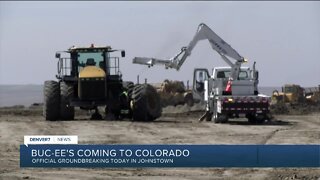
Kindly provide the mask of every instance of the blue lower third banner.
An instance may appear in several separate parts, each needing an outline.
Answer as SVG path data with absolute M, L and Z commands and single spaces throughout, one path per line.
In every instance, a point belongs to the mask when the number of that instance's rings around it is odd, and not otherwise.
M 20 145 L 20 167 L 320 167 L 320 145 L 28 145 Z

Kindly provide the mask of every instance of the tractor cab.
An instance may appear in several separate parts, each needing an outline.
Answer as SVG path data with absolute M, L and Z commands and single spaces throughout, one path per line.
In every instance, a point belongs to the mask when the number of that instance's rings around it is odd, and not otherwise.
M 62 51 L 63 52 L 69 54 L 67 57 L 61 57 L 61 51 L 59 52 L 56 53 L 56 58 L 59 58 L 58 65 L 58 73 L 57 77 L 60 79 L 64 79 L 68 81 L 76 81 L 79 76 L 81 71 L 87 67 L 92 67 L 89 69 L 93 70 L 93 67 L 96 67 L 94 73 L 91 70 L 91 76 L 98 75 L 95 74 L 98 69 L 103 70 L 106 76 L 110 76 L 114 78 L 121 78 L 121 73 L 119 69 L 119 57 L 113 57 L 110 55 L 114 52 L 120 50 L 113 50 L 110 46 L 100 47 L 96 47 L 95 48 L 93 44 L 89 47 L 77 47 L 73 46 L 66 51 Z M 125 51 L 121 50 L 121 57 L 125 57 Z M 102 73 L 97 73 L 100 74 Z

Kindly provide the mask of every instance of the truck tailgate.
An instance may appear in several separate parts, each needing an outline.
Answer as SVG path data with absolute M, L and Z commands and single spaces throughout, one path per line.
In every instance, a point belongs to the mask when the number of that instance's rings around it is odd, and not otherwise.
M 223 96 L 219 97 L 219 101 L 220 107 L 222 112 L 237 113 L 248 113 L 252 112 L 257 113 L 264 113 L 269 112 L 270 97 L 263 95 L 259 95 L 255 96 Z

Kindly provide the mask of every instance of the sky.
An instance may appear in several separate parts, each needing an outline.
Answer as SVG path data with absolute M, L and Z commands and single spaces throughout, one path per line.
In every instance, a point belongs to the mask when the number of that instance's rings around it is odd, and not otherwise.
M 234 2 L 230 1 L 214 2 L 207 1 L 203 2 L 190 1 L 186 2 L 181 1 L 177 2 L 160 1 L 150 2 L 144 1 L 122 2 L 64 2 L 60 1 L 54 2 L 8 2 L 0 1 L 0 84 L 41 84 L 46 80 L 54 80 L 57 73 L 57 60 L 54 55 L 56 51 L 65 50 L 73 45 L 80 46 L 88 46 L 93 43 L 98 46 L 110 45 L 115 49 L 126 49 L 126 57 L 121 59 L 120 69 L 123 75 L 123 79 L 136 82 L 138 74 L 141 81 L 147 77 L 148 82 L 160 82 L 165 79 L 180 80 L 185 82 L 192 79 L 194 68 L 208 68 L 210 72 L 215 67 L 227 65 L 211 47 L 207 41 L 200 41 L 179 71 L 172 69 L 167 70 L 161 66 L 147 67 L 142 65 L 132 64 L 132 58 L 141 57 L 170 58 L 178 52 L 191 41 L 200 23 L 205 23 L 241 55 L 250 61 L 243 66 L 252 66 L 253 62 L 257 62 L 256 67 L 260 72 L 259 76 L 260 86 L 280 86 L 287 83 L 293 83 L 305 86 L 320 86 L 320 2 L 313 1 L 309 2 L 278 2 L 274 1 L 268 2 Z

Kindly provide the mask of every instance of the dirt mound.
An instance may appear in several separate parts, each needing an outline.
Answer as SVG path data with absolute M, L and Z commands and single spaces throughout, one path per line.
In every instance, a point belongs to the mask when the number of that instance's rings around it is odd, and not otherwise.
M 303 115 L 312 113 L 316 113 L 320 112 L 320 104 L 303 104 L 293 105 L 286 103 L 276 103 L 278 104 L 271 105 L 270 108 L 271 113 L 273 114 L 294 115 Z

